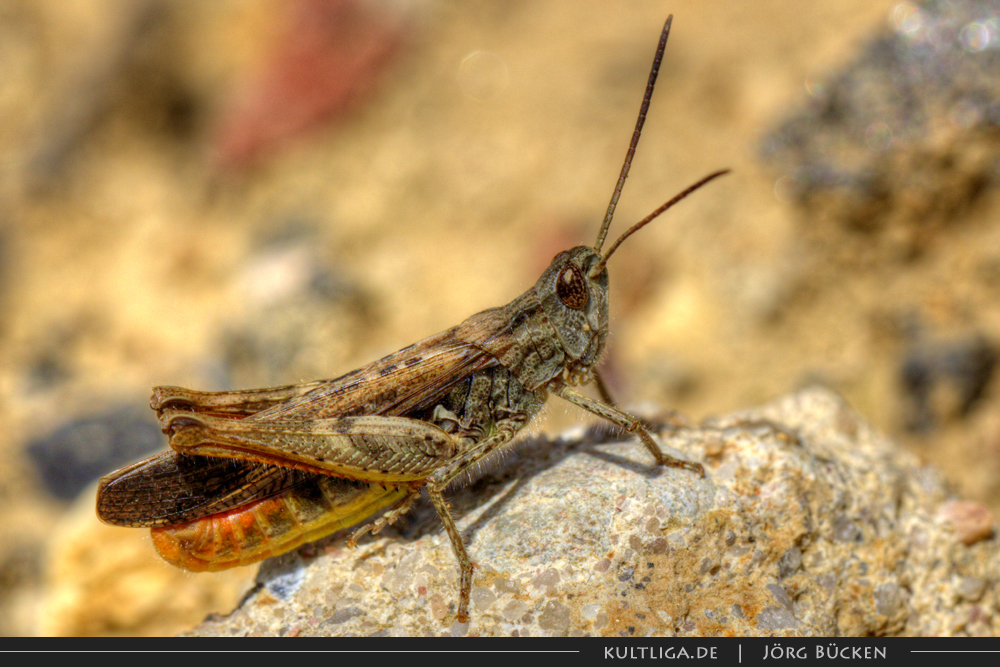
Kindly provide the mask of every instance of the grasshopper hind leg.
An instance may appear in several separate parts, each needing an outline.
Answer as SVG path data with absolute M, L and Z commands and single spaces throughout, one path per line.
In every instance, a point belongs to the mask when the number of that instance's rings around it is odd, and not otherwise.
M 376 535 L 383 529 L 389 525 L 393 524 L 399 517 L 408 512 L 413 502 L 419 495 L 419 491 L 413 491 L 404 497 L 375 521 L 364 525 L 355 530 L 351 535 L 347 543 L 350 548 L 356 548 L 358 539 L 367 533 Z

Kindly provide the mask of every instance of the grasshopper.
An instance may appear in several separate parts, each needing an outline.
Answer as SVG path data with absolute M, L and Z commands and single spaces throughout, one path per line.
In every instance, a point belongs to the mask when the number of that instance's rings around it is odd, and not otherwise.
M 151 528 L 154 545 L 165 561 L 192 571 L 221 570 L 278 555 L 384 512 L 379 519 L 355 530 L 350 545 L 366 532 L 375 533 L 399 518 L 425 488 L 451 542 L 461 572 L 456 620 L 467 623 L 473 566 L 444 496 L 450 482 L 511 442 L 553 394 L 638 436 L 658 464 L 682 468 L 704 476 L 702 465 L 666 455 L 641 421 L 615 406 L 596 367 L 604 351 L 608 329 L 608 260 L 623 241 L 690 193 L 729 170 L 717 171 L 687 188 L 627 230 L 602 254 L 602 248 L 640 136 L 671 25 L 670 16 L 663 28 L 634 131 L 618 181 L 594 246 L 579 246 L 558 254 L 532 288 L 506 305 L 479 312 L 456 326 L 335 379 L 256 390 L 205 392 L 173 387 L 154 387 L 151 405 L 172 448 L 103 477 L 98 488 L 97 515 L 108 524 Z M 573 387 L 594 382 L 602 401 L 580 394 Z

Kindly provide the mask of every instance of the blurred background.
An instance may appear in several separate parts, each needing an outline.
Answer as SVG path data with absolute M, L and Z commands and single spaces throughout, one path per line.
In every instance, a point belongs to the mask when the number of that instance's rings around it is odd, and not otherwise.
M 610 237 L 713 169 L 734 169 L 627 242 L 611 261 L 612 319 L 606 373 L 621 404 L 678 409 L 696 419 L 754 405 L 815 381 L 837 390 L 865 417 L 947 475 L 958 492 L 994 512 L 1000 509 L 1000 388 L 995 370 L 1000 323 L 1000 1 L 843 0 L 838 3 L 603 1 L 287 0 L 8 0 L 0 6 L 0 509 L 0 635 L 166 634 L 188 629 L 210 612 L 227 613 L 250 586 L 256 566 L 220 574 L 184 574 L 157 559 L 146 531 L 103 527 L 94 516 L 95 479 L 166 444 L 147 405 L 151 385 L 178 385 L 201 389 L 247 388 L 334 377 L 521 294 L 560 249 L 593 242 L 627 147 L 663 20 L 676 17 L 651 108 Z M 587 417 L 552 405 L 535 431 L 554 432 Z

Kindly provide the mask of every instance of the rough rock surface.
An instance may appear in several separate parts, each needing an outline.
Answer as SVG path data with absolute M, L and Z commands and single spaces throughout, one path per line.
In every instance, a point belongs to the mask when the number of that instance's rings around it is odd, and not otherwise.
M 987 509 L 951 497 L 936 472 L 876 433 L 842 399 L 823 389 L 807 389 L 752 411 L 719 418 L 700 426 L 672 424 L 659 432 L 669 449 L 706 464 L 704 480 L 686 471 L 652 469 L 646 452 L 637 442 L 605 442 L 593 432 L 578 432 L 556 441 L 533 440 L 518 450 L 517 463 L 487 474 L 451 497 L 477 568 L 472 593 L 472 620 L 468 626 L 454 622 L 458 568 L 429 503 L 416 507 L 404 528 L 391 528 L 351 550 L 330 539 L 263 565 L 257 587 L 231 615 L 206 619 L 191 635 L 369 636 L 374 635 L 624 636 L 669 635 L 999 635 L 1000 547 Z

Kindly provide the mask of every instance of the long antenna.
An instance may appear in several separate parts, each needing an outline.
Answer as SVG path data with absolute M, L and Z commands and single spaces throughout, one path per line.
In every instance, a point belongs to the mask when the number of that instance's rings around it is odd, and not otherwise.
M 669 15 L 665 22 L 651 69 L 636 125 L 618 181 L 612 196 L 595 245 L 595 251 L 600 252 L 607 235 L 617 203 L 626 180 L 645 120 L 659 68 L 665 49 L 672 21 L 672 15 Z
M 618 238 L 601 258 L 590 270 L 590 275 L 594 276 L 599 275 L 610 257 L 624 240 L 696 190 L 715 179 L 730 172 L 728 168 L 713 173 L 703 178 L 676 195 L 626 231 Z

